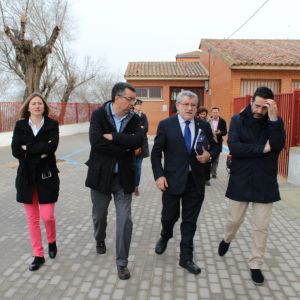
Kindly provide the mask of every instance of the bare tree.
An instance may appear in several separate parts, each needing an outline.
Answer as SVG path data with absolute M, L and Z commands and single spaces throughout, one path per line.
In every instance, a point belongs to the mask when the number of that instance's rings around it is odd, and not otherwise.
M 73 98 L 79 99 L 85 101 L 104 101 L 109 99 L 112 86 L 120 77 L 107 70 L 103 61 L 94 61 L 90 58 L 86 57 L 83 63 L 78 63 L 75 55 L 70 47 L 72 41 L 76 35 L 76 21 L 72 19 L 70 12 L 70 8 L 66 9 L 67 0 L 20 0 L 16 1 L 6 0 L 0 0 L 2 4 L 2 24 L 6 32 L 0 32 L 0 71 L 16 81 L 23 82 L 27 86 L 25 96 L 32 91 L 32 88 L 42 93 L 47 100 L 59 100 L 65 104 Z M 30 65 L 38 61 L 36 68 L 28 67 L 26 63 Z M 65 112 L 61 111 L 61 118 L 63 118 Z M 28 48 L 29 49 L 26 57 L 24 52 Z M 52 24 L 58 24 L 54 29 Z M 61 20 L 64 21 L 61 27 Z M 21 27 L 19 24 L 21 19 Z M 32 77 L 28 76 L 32 73 Z M 24 15 L 26 19 L 22 18 Z
M 12 44 L 15 51 L 15 57 L 13 58 L 11 54 L 11 49 L 4 45 L 4 50 L 9 67 L 25 82 L 26 87 L 24 95 L 24 100 L 30 94 L 35 91 L 41 91 L 40 84 L 42 75 L 47 65 L 48 56 L 52 51 L 52 49 L 60 31 L 60 26 L 56 25 L 53 30 L 51 35 L 44 44 L 38 44 L 34 45 L 33 40 L 29 39 L 25 39 L 27 19 L 27 13 L 29 4 L 29 0 L 27 0 L 26 7 L 24 14 L 21 16 L 20 29 L 15 28 L 11 29 L 6 23 L 2 6 L 1 7 L 2 20 L 4 25 L 4 31 Z M 35 10 L 37 7 L 33 4 L 31 9 Z
M 103 61 L 99 61 L 95 63 L 98 66 L 99 72 L 97 72 L 97 75 L 83 86 L 79 87 L 75 92 L 75 97 L 82 99 L 87 102 L 97 102 L 103 103 L 111 99 L 111 91 L 114 84 L 122 80 L 121 74 L 113 72 L 108 69 Z

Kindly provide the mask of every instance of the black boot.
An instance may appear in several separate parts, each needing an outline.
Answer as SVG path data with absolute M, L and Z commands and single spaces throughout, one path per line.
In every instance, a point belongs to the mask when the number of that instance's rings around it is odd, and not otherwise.
M 100 241 L 102 242 L 97 242 L 96 245 L 96 252 L 99 254 L 105 254 L 106 252 L 106 246 L 105 241 Z
M 224 256 L 227 252 L 229 248 L 230 244 L 231 243 L 226 243 L 224 240 L 222 240 L 219 245 L 218 252 L 219 256 Z
M 165 249 L 166 250 L 168 242 L 168 239 L 166 239 L 162 237 L 161 237 L 156 244 L 155 248 L 155 252 L 160 255 L 160 254 L 164 253 Z
M 41 257 L 35 256 L 33 261 L 29 266 L 29 270 L 31 271 L 35 271 L 39 269 L 41 265 L 42 265 L 46 262 L 45 261 L 44 257 Z
M 55 258 L 57 254 L 57 250 L 56 241 L 52 242 L 54 243 L 49 243 L 48 245 L 48 249 L 49 257 L 53 259 Z
M 260 269 L 250 269 L 251 274 L 251 278 L 254 284 L 259 286 L 264 284 L 264 277 Z

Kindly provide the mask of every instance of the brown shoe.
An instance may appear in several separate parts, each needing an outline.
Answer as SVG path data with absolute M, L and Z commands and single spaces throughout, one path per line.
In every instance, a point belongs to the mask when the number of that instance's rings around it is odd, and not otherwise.
M 130 276 L 131 276 L 129 271 L 127 267 L 119 266 L 117 266 L 118 274 L 119 279 L 124 280 L 126 280 L 130 278 Z
M 140 196 L 139 190 L 137 185 L 135 188 L 134 194 L 136 195 L 134 196 Z

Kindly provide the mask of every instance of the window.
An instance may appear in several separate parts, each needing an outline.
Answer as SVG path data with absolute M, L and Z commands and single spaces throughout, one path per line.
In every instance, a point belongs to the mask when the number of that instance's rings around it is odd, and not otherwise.
M 279 94 L 281 89 L 281 87 L 280 80 L 271 80 L 265 79 L 259 80 L 245 80 L 241 79 L 240 92 L 240 96 L 250 95 L 254 95 L 253 94 L 258 87 L 263 86 L 269 87 L 273 92 L 275 94 Z
M 300 89 L 300 80 L 292 80 L 292 91 L 294 91 L 296 89 Z
M 146 98 L 148 99 L 153 98 L 158 99 L 162 99 L 162 88 L 160 87 L 138 87 L 134 89 L 136 89 L 137 97 L 140 98 Z

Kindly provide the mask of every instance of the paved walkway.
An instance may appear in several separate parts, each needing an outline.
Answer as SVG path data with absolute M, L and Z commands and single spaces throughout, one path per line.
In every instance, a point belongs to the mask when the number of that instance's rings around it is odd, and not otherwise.
M 36 272 L 28 272 L 28 265 L 32 260 L 32 255 L 23 206 L 15 202 L 14 180 L 16 172 L 16 161 L 12 158 L 9 147 L 0 148 L 0 187 L 1 191 L 0 214 L 0 299 L 124 299 L 128 300 L 139 299 L 143 300 L 204 299 L 264 299 L 293 300 L 300 299 L 300 214 L 282 201 L 275 204 L 264 268 L 265 286 L 257 287 L 251 282 L 247 262 L 251 240 L 250 231 L 251 227 L 247 217 L 227 255 L 222 258 L 217 255 L 217 247 L 222 236 L 226 205 L 224 192 L 228 178 L 224 167 L 224 160 L 221 161 L 218 179 L 212 180 L 212 186 L 207 188 L 205 203 L 200 214 L 195 241 L 195 259 L 202 269 L 202 273 L 196 277 L 178 266 L 179 244 L 180 237 L 179 224 L 176 225 L 174 238 L 169 242 L 168 248 L 164 254 L 159 256 L 154 253 L 154 246 L 160 232 L 161 193 L 155 188 L 149 159 L 144 160 L 141 187 L 141 197 L 133 198 L 133 217 L 134 227 L 129 262 L 132 278 L 126 282 L 118 279 L 115 264 L 115 214 L 114 205 L 110 205 L 110 212 L 108 217 L 107 240 L 108 253 L 101 255 L 96 255 L 91 222 L 91 204 L 89 191 L 84 185 L 87 168 L 83 163 L 87 159 L 89 150 L 88 138 L 86 134 L 62 138 L 57 157 L 65 161 L 59 163 L 61 183 L 61 195 L 56 207 L 58 242 L 58 257 L 53 261 L 46 256 L 46 265 Z M 44 245 L 47 246 L 44 234 Z

